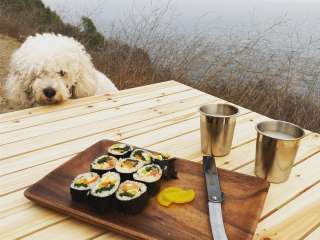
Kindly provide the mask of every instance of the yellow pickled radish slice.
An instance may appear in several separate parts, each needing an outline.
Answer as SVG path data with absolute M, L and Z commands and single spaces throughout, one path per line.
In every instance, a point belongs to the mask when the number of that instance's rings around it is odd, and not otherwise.
M 157 199 L 158 203 L 163 206 L 168 207 L 170 206 L 172 202 L 167 201 L 163 196 L 164 195 L 160 193 L 159 195 L 158 193 Z
M 196 194 L 194 190 L 190 189 L 188 190 L 177 191 L 171 192 L 167 192 L 163 194 L 164 199 L 169 202 L 178 203 L 186 203 L 190 202 L 194 199 Z
M 158 203 L 163 206 L 168 207 L 170 206 L 172 202 L 171 201 L 167 201 L 164 196 L 165 193 L 174 192 L 184 191 L 181 188 L 177 187 L 167 187 L 158 194 L 157 199 Z
M 192 201 L 195 197 L 195 191 L 191 189 L 187 190 L 183 190 L 182 188 L 176 187 L 169 187 L 167 188 L 166 188 L 159 193 L 157 197 L 157 200 L 160 205 L 165 206 L 167 207 L 171 205 L 171 203 L 187 203 Z
M 160 192 L 163 194 L 169 192 L 176 192 L 183 191 L 183 189 L 179 187 L 168 187 L 164 189 Z

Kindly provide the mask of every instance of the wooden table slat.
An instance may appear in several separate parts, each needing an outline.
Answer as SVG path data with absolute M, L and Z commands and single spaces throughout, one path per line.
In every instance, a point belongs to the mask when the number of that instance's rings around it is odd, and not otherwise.
M 162 89 L 158 90 L 155 94 L 154 92 L 143 94 L 137 95 L 133 95 L 123 99 L 119 100 L 112 100 L 102 101 L 95 104 L 86 105 L 69 109 L 54 112 L 54 114 L 52 113 L 43 114 L 32 117 L 28 117 L 18 120 L 1 123 L 0 128 L 0 133 L 4 133 L 25 128 L 53 122 L 60 121 L 64 119 L 80 117 L 84 116 L 88 118 L 92 115 L 95 116 L 95 114 L 102 114 L 106 111 L 128 105 L 136 103 L 136 105 L 146 102 L 146 105 L 153 102 L 158 98 L 163 99 L 171 99 L 175 98 L 179 99 L 179 95 L 177 96 L 172 96 L 172 95 L 181 93 L 187 95 L 190 91 L 190 97 L 192 94 L 197 95 L 204 94 L 199 91 L 183 86 L 177 86 L 172 88 L 168 88 L 166 92 Z M 48 108 L 52 108 L 49 105 Z
M 0 161 L 0 176 L 4 174 L 9 174 L 8 170 L 12 170 L 17 171 L 24 168 L 33 166 L 30 163 L 38 164 L 45 160 L 47 161 L 51 161 L 50 154 L 61 157 L 79 152 L 83 146 L 80 142 L 84 142 L 87 144 L 93 142 L 92 137 L 99 139 L 108 137 L 110 139 L 128 139 L 125 141 L 135 141 L 134 139 L 140 138 L 144 139 L 151 134 L 154 134 L 153 140 L 154 142 L 157 138 L 159 142 L 168 140 L 161 134 L 155 134 L 158 132 L 164 132 L 166 128 L 170 130 L 171 138 L 176 136 L 171 134 L 177 134 L 182 135 L 191 131 L 197 131 L 199 128 L 199 121 L 196 119 L 198 115 L 197 107 L 183 111 L 162 116 L 130 125 L 125 125 L 122 127 L 109 130 L 92 136 L 79 138 L 75 139 L 76 143 L 70 140 L 71 143 L 62 141 L 63 142 L 55 142 L 43 149 L 34 150 L 33 152 L 21 153 L 20 155 Z M 247 122 L 253 124 L 252 119 L 252 115 L 249 119 L 243 115 L 243 121 L 240 116 L 238 126 L 239 128 L 247 126 Z M 242 143 L 239 141 L 249 141 L 244 137 L 235 140 L 235 144 Z M 47 135 L 43 137 L 46 138 L 37 140 L 42 144 L 46 144 Z M 72 144 L 74 148 L 78 148 L 79 150 L 75 152 L 71 152 L 70 144 Z M 55 152 L 57 147 L 63 148 L 64 151 Z M 256 133 L 252 133 L 249 138 L 254 138 Z M 192 125 L 187 125 L 192 122 L 194 123 L 194 127 L 192 129 Z M 31 159 L 29 161 L 25 160 L 31 155 Z M 69 130 L 66 134 L 63 130 L 64 134 L 71 135 Z M 36 158 L 37 155 L 40 151 L 40 158 Z M 131 121 L 134 118 L 130 118 L 125 121 Z M 116 124 L 118 120 L 114 118 L 114 123 Z M 35 142 L 30 143 L 31 148 Z M 42 152 L 46 154 L 43 158 Z M 58 145 L 57 144 L 63 145 L 63 147 Z M 188 121 L 187 124 L 183 122 Z M 179 127 L 180 131 L 176 128 Z M 184 128 L 184 131 L 180 130 Z M 150 141 L 148 141 L 148 142 L 150 146 Z M 133 140 L 129 139 L 133 138 Z
M 319 181 L 320 157 L 320 153 L 319 153 L 309 158 L 308 161 L 304 161 L 293 168 L 289 178 L 285 183 L 279 184 L 271 184 L 269 191 L 262 214 L 262 217 L 276 210 L 281 206 L 285 204 L 289 201 L 293 199 L 298 195 L 302 193 L 303 191 Z M 251 171 L 245 173 L 251 175 L 254 175 L 253 170 L 255 166 L 251 165 Z M 236 171 L 239 172 L 244 173 L 242 169 Z
M 153 109 L 158 111 L 151 111 L 152 114 L 150 118 L 146 117 L 147 120 L 141 121 L 141 115 L 147 116 L 146 112 L 138 112 L 125 118 L 118 119 L 114 118 L 108 122 L 105 122 L 109 128 L 114 129 L 110 132 L 113 133 L 112 137 L 134 129 L 143 129 L 144 124 L 152 125 L 156 123 L 180 117 L 181 118 L 190 116 L 193 112 L 197 111 L 197 105 L 205 102 L 212 101 L 210 97 L 204 96 L 194 99 L 194 98 L 186 100 L 183 103 L 179 102 L 176 104 L 174 103 L 169 106 L 165 105 L 155 109 Z M 15 172 L 17 170 L 15 167 L 25 168 L 30 163 L 38 164 L 43 161 L 47 160 L 48 161 L 52 160 L 49 155 L 53 153 L 57 157 L 61 157 L 65 155 L 69 155 L 79 151 L 98 139 L 103 138 L 109 132 L 106 128 L 104 132 L 84 138 L 77 139 L 71 142 L 65 142 L 62 146 L 56 145 L 52 146 L 47 149 L 41 149 L 30 153 L 26 153 L 17 156 L 4 159 L 0 161 L 0 175 L 6 174 L 14 167 Z M 195 105 L 193 108 L 185 110 L 185 105 Z M 132 121 L 132 125 L 127 123 Z M 72 151 L 77 148 L 76 152 Z M 57 151 L 60 147 L 61 151 Z M 197 100 L 192 103 L 193 100 Z M 40 152 L 39 159 L 38 156 Z
M 20 189 L 29 185 L 33 182 L 39 179 L 52 169 L 53 169 L 68 159 L 69 158 L 65 158 L 60 160 L 41 165 L 11 174 L 9 179 L 7 176 L 0 178 L 0 182 L 2 182 L 3 186 L 1 193 L 3 194 L 7 192 L 11 192 L 14 191 L 13 187 Z M 241 126 L 247 126 L 248 121 L 252 124 L 255 124 L 251 121 L 253 116 L 249 117 L 248 118 L 248 114 L 243 115 L 244 120 L 242 121 L 240 116 L 238 122 L 238 126 L 241 130 Z M 24 214 L 26 220 L 25 224 L 31 224 L 30 219 Z M 133 141 L 133 144 L 144 146 L 144 145 L 140 143 L 136 140 L 137 141 Z M 172 130 L 174 130 L 178 133 L 180 132 L 180 128 L 177 130 L 174 126 Z M 34 209 L 26 210 L 26 211 L 30 211 L 31 216 Z M 198 121 L 196 121 L 195 125 L 198 129 Z M 33 179 L 30 179 L 29 175 L 33 175 Z M 57 221 L 61 221 L 61 219 L 53 218 Z M 151 138 L 144 137 L 141 139 L 149 139 Z M 186 124 L 185 127 L 190 127 L 190 125 Z M 168 131 L 166 132 L 175 133 L 172 131 Z M 255 137 L 252 134 L 251 138 Z M 167 136 L 163 138 L 167 139 Z M 12 182 L 9 182 L 11 178 Z M 52 222 L 47 224 L 53 224 Z
M 144 94 L 151 91 L 172 87 L 184 85 L 173 81 L 164 81 L 166 82 L 157 83 L 143 86 L 134 88 L 126 89 L 118 92 L 111 95 L 110 94 L 93 96 L 85 98 L 74 99 L 69 101 L 63 102 L 62 104 L 49 106 L 51 108 L 39 106 L 39 107 L 30 108 L 18 111 L 15 111 L 0 115 L 0 123 L 20 119 L 27 117 L 31 117 L 36 116 L 42 114 L 52 113 L 54 112 L 85 105 L 92 104 L 110 99 L 116 99 L 133 95 L 136 95 L 142 93 Z
M 320 224 L 316 229 L 307 236 L 306 237 L 305 239 L 308 240 L 319 240 L 320 238 Z
M 313 187 L 293 200 L 266 219 L 259 223 L 256 233 L 256 239 L 260 239 L 267 238 L 281 240 L 301 239 L 306 236 L 316 228 L 320 225 L 320 183 L 319 183 Z
M 105 138 L 117 140 L 123 140 L 134 145 L 138 145 L 144 147 L 152 145 L 188 132 L 198 130 L 199 128 L 199 120 L 191 115 L 188 114 L 186 119 L 179 118 L 176 120 L 172 120 L 167 126 L 163 126 L 161 121 L 159 126 L 153 122 L 148 128 L 146 123 L 138 123 L 145 128 L 137 127 L 130 131 L 126 133 L 120 131 L 121 135 L 117 134 L 119 130 L 115 130 L 115 134 L 105 134 Z M 56 165 L 62 163 L 59 161 L 64 161 L 70 157 L 65 157 L 62 159 L 58 160 L 58 163 L 55 161 L 51 161 L 32 168 L 28 168 L 24 170 L 20 171 L 16 171 L 9 175 L 5 175 L 0 177 L 0 195 L 6 194 L 15 190 L 15 189 L 19 189 L 23 186 L 28 186 L 29 181 L 34 181 L 34 178 L 30 179 L 29 177 L 34 171 L 37 175 L 43 172 L 45 173 L 49 171 L 47 167 L 53 165 L 49 169 L 56 167 Z M 248 115 L 247 114 L 243 116 L 244 120 L 242 121 L 240 116 L 239 119 L 238 127 L 246 126 L 247 122 L 252 123 L 251 119 L 244 118 Z M 249 137 L 254 137 L 254 134 Z M 0 166 L 2 166 L 1 161 L 0 162 Z M 26 172 L 25 175 L 21 173 Z M 247 141 L 246 139 L 242 140 L 243 141 Z M 237 145 L 237 142 L 233 143 Z M 166 124 L 169 122 L 164 122 Z M 48 159 L 46 157 L 46 162 Z M 162 134 L 159 134 L 160 131 Z
M 11 182 L 6 182 L 9 180 L 5 181 L 5 180 L 10 178 L 3 178 L 3 184 L 6 186 L 11 186 L 3 189 L 2 191 L 11 191 L 13 186 L 18 183 L 17 187 L 20 189 L 20 188 L 25 187 L 31 183 L 32 182 L 36 180 L 37 180 L 34 175 L 32 179 L 29 178 L 30 175 L 33 175 L 33 172 L 37 173 L 38 179 L 40 178 L 52 169 L 59 165 L 63 162 L 67 160 L 67 158 L 65 159 L 60 160 L 57 162 L 50 162 L 50 163 L 38 166 L 15 173 L 14 174 L 10 179 L 16 179 Z M 24 216 L 26 220 L 25 224 L 32 224 L 32 223 L 28 217 L 27 219 L 25 215 Z M 33 212 L 33 209 L 29 209 L 31 216 Z M 246 121 L 252 122 L 250 120 L 250 119 L 246 118 Z M 62 220 L 60 218 L 56 220 L 58 221 Z M 135 144 L 138 145 L 138 143 L 136 140 Z M 241 125 L 241 119 L 240 121 L 239 125 Z M 51 221 L 49 225 L 53 224 Z M 242 124 L 246 124 L 246 122 L 245 122 Z M 15 178 L 17 177 L 18 179 Z
M 177 156 L 200 161 L 200 142 L 199 123 L 197 109 L 201 104 L 216 101 L 223 102 L 225 101 L 173 81 L 125 90 L 111 96 L 98 96 L 70 101 L 53 107 L 41 107 L 0 115 L 0 133 L 0 146 L 0 228 L 6 231 L 0 231 L 0 239 L 10 239 L 21 237 L 28 239 L 44 239 L 54 235 L 62 239 L 124 239 L 119 236 L 77 221 L 49 210 L 41 208 L 22 197 L 23 189 L 34 182 L 78 152 L 99 140 L 105 138 L 128 141 L 133 144 L 149 147 L 153 150 L 172 153 Z M 288 181 L 282 184 L 272 184 L 269 192 L 255 239 L 319 239 L 320 231 L 319 203 L 320 199 L 320 176 L 317 171 L 320 167 L 320 136 L 307 130 L 308 135 L 302 140 L 292 173 Z M 258 122 L 267 119 L 265 116 L 241 108 L 243 115 L 238 118 L 232 151 L 229 155 L 216 159 L 219 167 L 252 175 L 254 167 L 255 135 L 254 125 Z M 122 119 L 125 115 L 129 119 Z
M 34 137 L 39 135 L 48 134 L 52 132 L 82 125 L 86 123 L 92 123 L 92 121 L 95 121 L 94 117 L 103 120 L 107 119 L 112 111 L 119 109 L 125 105 L 129 104 L 127 101 L 126 103 L 120 102 L 107 101 L 105 102 L 99 102 L 100 106 L 96 105 L 88 105 L 80 109 L 68 109 L 67 111 L 59 112 L 62 114 L 60 116 L 56 115 L 54 117 L 54 121 L 50 121 L 42 115 L 40 121 L 37 122 L 34 118 L 31 118 L 32 124 L 28 121 L 20 122 L 20 126 L 14 125 L 18 129 L 11 131 L 1 134 L 0 139 L 0 145 L 23 140 L 29 138 Z M 164 95 L 160 92 L 156 97 L 145 99 L 143 101 L 157 98 L 157 101 L 162 100 L 165 96 L 172 95 L 170 94 Z M 136 103 L 142 101 L 134 101 L 130 103 Z M 45 121 L 41 123 L 41 119 L 45 119 Z M 20 128 L 24 125 L 29 126 L 27 127 Z M 100 113 L 101 110 L 104 113 Z M 87 113 L 90 116 L 86 116 Z M 142 108 L 140 111 L 144 109 Z

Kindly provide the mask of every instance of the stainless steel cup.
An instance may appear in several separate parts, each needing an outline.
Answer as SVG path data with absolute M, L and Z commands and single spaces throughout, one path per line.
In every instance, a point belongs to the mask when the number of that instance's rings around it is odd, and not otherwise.
M 236 121 L 236 116 L 240 110 L 238 108 L 232 105 L 226 104 L 208 104 L 200 107 L 200 117 L 201 139 L 202 153 L 205 155 L 221 156 L 225 156 L 231 151 L 231 147 Z
M 257 135 L 256 149 L 255 170 L 256 176 L 263 178 L 272 183 L 280 183 L 286 181 L 290 174 L 299 145 L 300 139 L 304 137 L 305 133 L 303 129 L 291 123 L 280 121 L 264 121 L 256 125 Z

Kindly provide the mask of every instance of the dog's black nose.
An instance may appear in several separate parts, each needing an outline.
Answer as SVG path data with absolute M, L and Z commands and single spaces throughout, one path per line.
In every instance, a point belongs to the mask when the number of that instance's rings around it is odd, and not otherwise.
M 43 89 L 43 92 L 46 97 L 51 98 L 55 96 L 56 92 L 56 90 L 52 88 L 48 87 L 50 88 L 47 88 Z

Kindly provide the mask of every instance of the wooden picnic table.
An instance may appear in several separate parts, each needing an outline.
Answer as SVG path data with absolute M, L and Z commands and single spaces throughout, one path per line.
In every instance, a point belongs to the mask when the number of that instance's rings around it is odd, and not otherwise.
M 121 91 L 112 95 L 96 96 L 68 101 L 60 105 L 34 108 L 0 115 L 0 239 L 90 239 L 100 240 L 107 239 L 122 239 L 124 238 L 103 229 L 90 225 L 41 207 L 27 200 L 23 195 L 25 189 L 76 154 L 98 141 L 105 138 L 125 142 L 157 151 L 164 152 L 193 161 L 201 161 L 198 107 L 202 104 L 225 101 L 174 81 L 169 81 Z M 271 184 L 271 185 L 254 239 L 320 239 L 320 135 L 307 131 L 307 135 L 302 140 L 293 170 L 288 181 L 281 184 Z M 232 152 L 227 156 L 217 158 L 218 167 L 247 174 L 254 175 L 255 141 L 256 137 L 255 124 L 269 118 L 241 107 L 240 115 L 237 120 Z

